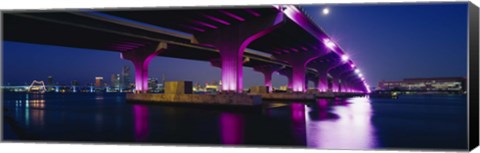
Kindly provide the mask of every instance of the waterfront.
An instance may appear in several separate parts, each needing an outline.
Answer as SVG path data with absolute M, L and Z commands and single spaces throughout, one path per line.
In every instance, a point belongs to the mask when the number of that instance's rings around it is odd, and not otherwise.
M 171 144 L 203 145 L 218 144 L 235 145 L 303 147 L 333 149 L 370 149 L 374 148 L 387 149 L 415 148 L 420 149 L 432 148 L 437 149 L 462 149 L 467 147 L 466 95 L 442 95 L 402 96 L 397 99 L 372 99 L 364 97 L 331 100 L 321 99 L 314 103 L 293 103 L 289 104 L 271 103 L 260 112 L 230 111 L 190 107 L 131 104 L 125 102 L 125 94 L 111 93 L 96 94 L 92 93 L 71 93 L 67 94 L 51 93 L 40 95 L 20 93 L 4 93 L 4 126 L 4 140 L 8 141 L 27 140 L 54 142 L 113 142 Z

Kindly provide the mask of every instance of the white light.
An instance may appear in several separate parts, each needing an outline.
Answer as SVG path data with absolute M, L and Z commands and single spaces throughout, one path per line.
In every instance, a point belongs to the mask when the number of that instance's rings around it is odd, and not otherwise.
M 329 39 L 327 38 L 323 40 L 323 42 L 327 48 L 331 49 L 332 51 L 334 49 L 336 45 Z
M 322 11 L 323 15 L 328 15 L 330 11 L 329 8 L 324 8 Z
M 348 55 L 342 55 L 341 57 L 342 61 L 346 62 L 346 61 L 350 60 L 349 59 Z
M 355 73 L 359 74 L 360 72 L 360 70 L 359 69 L 355 69 Z
M 357 75 L 363 78 L 363 74 L 360 73 Z

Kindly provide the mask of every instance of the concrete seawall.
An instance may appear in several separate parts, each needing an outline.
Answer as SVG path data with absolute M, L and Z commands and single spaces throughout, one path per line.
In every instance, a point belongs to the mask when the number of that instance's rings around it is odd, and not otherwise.
M 153 94 L 145 93 L 143 94 L 127 94 L 126 97 L 127 101 L 133 101 L 153 103 L 157 103 L 188 104 L 202 104 L 221 105 L 242 106 L 258 106 L 262 104 L 262 100 L 260 96 L 251 95 L 243 94 L 216 94 L 212 95 L 208 94 Z
M 253 95 L 262 96 L 260 97 L 264 100 L 271 100 L 290 101 L 315 101 L 316 98 L 314 94 L 296 93 L 261 93 L 259 94 L 251 94 L 249 95 Z

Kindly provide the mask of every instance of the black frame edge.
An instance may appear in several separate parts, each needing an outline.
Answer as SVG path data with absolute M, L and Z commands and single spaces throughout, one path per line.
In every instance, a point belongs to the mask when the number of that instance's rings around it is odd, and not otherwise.
M 469 1 L 468 10 L 468 27 L 469 54 L 468 59 L 469 57 L 469 71 L 468 75 L 469 87 L 469 97 L 468 101 L 469 103 L 468 107 L 469 117 L 468 144 L 469 150 L 473 150 L 475 148 L 479 145 L 479 77 L 479 31 L 479 9 L 476 5 Z

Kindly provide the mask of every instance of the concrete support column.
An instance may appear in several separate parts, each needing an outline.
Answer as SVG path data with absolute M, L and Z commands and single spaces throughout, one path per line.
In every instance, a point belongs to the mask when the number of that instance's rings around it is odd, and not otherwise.
M 327 92 L 333 92 L 334 87 L 335 87 L 333 78 L 332 77 L 328 77 L 327 80 L 328 85 L 327 88 Z
M 124 59 L 129 60 L 134 64 L 135 72 L 135 88 L 137 92 L 146 93 L 148 89 L 148 67 L 151 60 L 161 52 L 167 49 L 167 43 L 165 42 L 161 42 L 157 44 L 148 45 L 144 47 L 128 51 L 122 52 L 121 54 L 121 58 Z
M 329 90 L 328 83 L 328 78 L 326 70 L 322 71 L 318 71 L 318 70 L 317 68 L 318 74 L 318 80 L 316 82 L 316 89 L 317 87 L 318 91 L 323 92 L 327 91 L 328 88 Z
M 304 92 L 306 84 L 305 85 L 306 79 L 306 66 L 307 60 L 304 60 L 300 58 L 293 58 L 289 60 L 289 62 L 292 66 L 292 88 L 294 92 Z
M 194 34 L 196 41 L 201 44 L 211 45 L 218 49 L 220 53 L 222 73 L 222 91 L 231 91 L 239 93 L 243 92 L 243 72 L 242 68 L 243 64 L 243 53 L 247 46 L 253 41 L 277 28 L 283 20 L 283 13 L 280 12 L 275 14 L 263 16 L 258 18 L 243 22 L 237 25 L 232 25 L 219 29 L 215 29 L 201 33 Z
M 305 80 L 305 82 L 304 91 L 308 91 L 308 85 L 309 81 L 308 76 Z
M 306 87 L 305 85 L 305 90 L 308 91 L 308 85 L 309 81 L 312 81 L 314 84 L 314 88 L 317 89 L 318 83 L 318 76 L 317 76 L 314 74 L 307 74 L 306 79 L 306 83 L 305 81 Z
M 255 66 L 254 69 L 255 71 L 263 73 L 264 77 L 265 87 L 266 85 L 269 89 L 269 92 L 272 92 L 273 90 L 272 84 L 271 82 L 272 78 L 272 74 L 277 71 L 281 69 L 282 67 L 283 66 L 275 65 L 262 65 L 260 66 Z
M 344 73 L 341 76 L 342 81 L 343 79 L 343 85 L 345 89 L 352 90 L 357 85 L 359 80 L 358 81 L 358 76 L 352 71 Z
M 344 62 L 338 54 L 334 52 L 330 52 L 322 56 L 321 56 L 309 63 L 308 64 L 309 67 L 314 68 L 317 72 L 317 76 L 318 80 L 314 81 L 317 83 L 316 87 L 318 91 L 322 92 L 326 92 L 331 90 L 332 89 L 329 85 L 329 78 L 328 71 L 336 67 Z
M 339 93 L 342 92 L 343 86 L 343 80 L 342 79 L 338 79 L 339 83 L 338 84 L 338 91 Z
M 278 71 L 280 74 L 287 77 L 288 81 L 287 87 L 291 89 L 292 87 L 292 71 L 288 69 L 282 69 Z
M 318 88 L 320 85 L 319 86 L 320 82 L 318 80 L 320 79 L 316 79 L 314 82 L 314 86 L 317 90 Z

